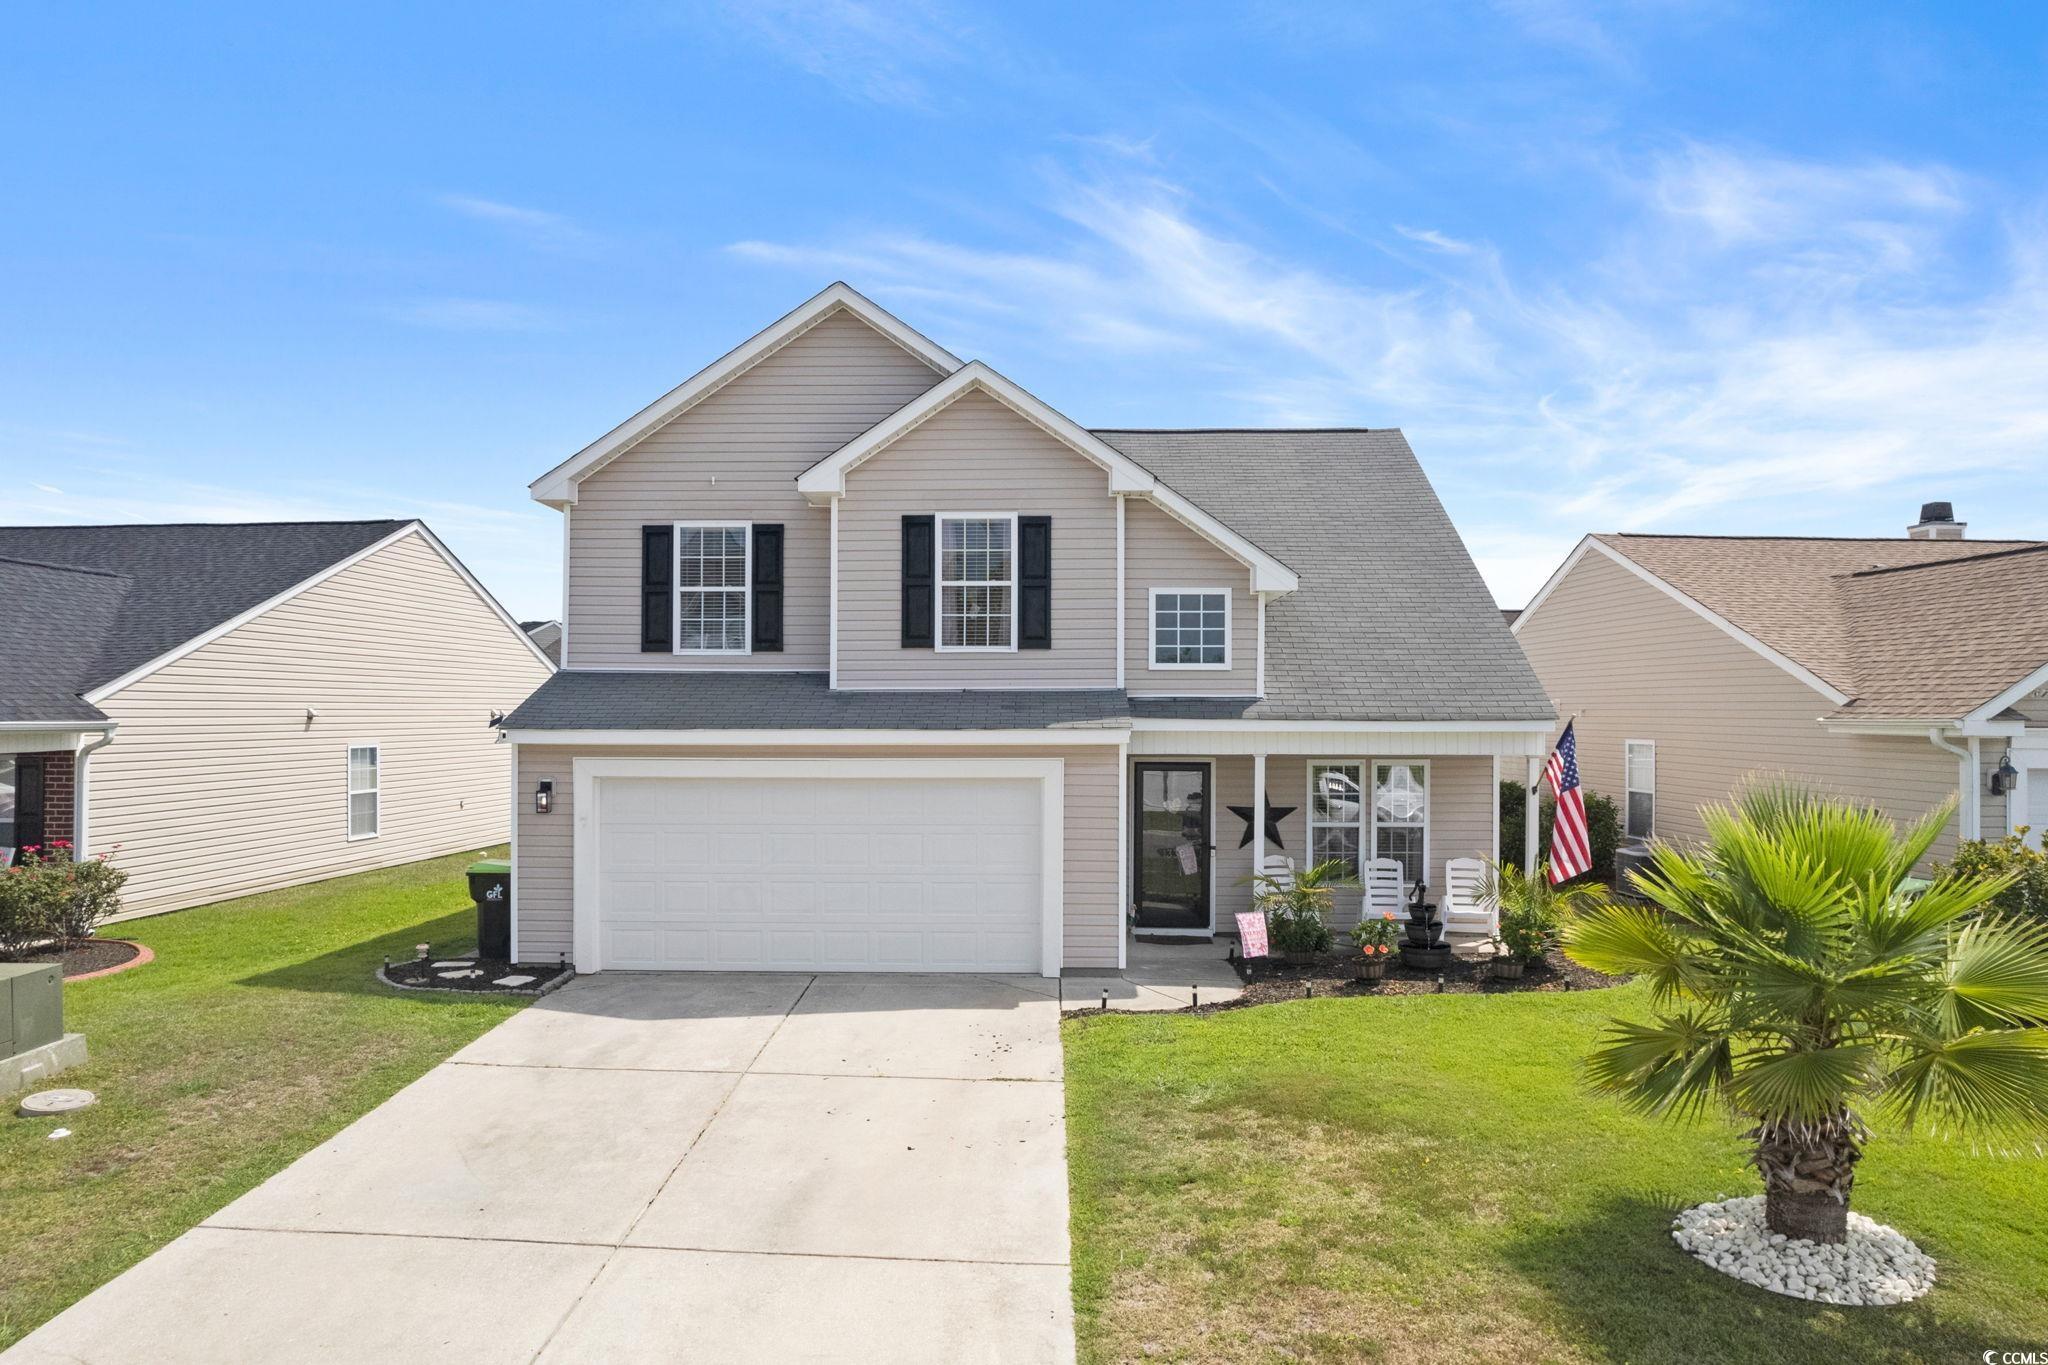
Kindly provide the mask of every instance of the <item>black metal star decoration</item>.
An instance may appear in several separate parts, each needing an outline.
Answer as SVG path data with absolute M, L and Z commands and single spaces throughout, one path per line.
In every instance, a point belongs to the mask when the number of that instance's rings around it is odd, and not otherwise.
M 1266 838 L 1277 848 L 1285 849 L 1279 831 L 1279 822 L 1299 808 L 1290 806 L 1283 807 L 1275 806 L 1268 800 L 1265 810 Z M 1245 847 L 1251 842 L 1253 835 L 1253 807 L 1232 805 L 1226 808 L 1244 822 L 1245 828 L 1238 847 Z

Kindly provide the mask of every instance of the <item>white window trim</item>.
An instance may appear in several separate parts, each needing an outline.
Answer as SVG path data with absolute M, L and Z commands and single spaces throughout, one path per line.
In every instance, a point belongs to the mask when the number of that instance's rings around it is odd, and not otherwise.
M 935 652 L 958 653 L 1013 653 L 1018 651 L 1018 632 L 1020 548 L 1018 542 L 1018 514 L 988 512 L 934 513 L 933 538 L 933 644 Z M 948 521 L 971 521 L 1006 522 L 1010 527 L 1009 542 L 1009 643 L 1005 645 L 948 645 L 944 643 L 944 599 L 947 582 L 943 575 L 944 527 Z M 954 586 L 997 586 L 996 580 L 970 584 L 961 579 Z
M 752 654 L 751 639 L 752 617 L 751 587 L 754 557 L 750 522 L 682 520 L 672 524 L 672 654 L 680 656 L 715 657 L 748 657 Z M 680 582 L 681 533 L 683 529 L 706 530 L 742 529 L 745 533 L 745 573 L 742 587 L 743 611 L 742 647 L 738 650 L 694 648 L 686 648 L 681 645 L 681 597 L 684 591 L 704 591 L 700 589 L 687 589 Z M 712 591 L 732 591 L 728 587 Z
M 660 778 L 779 777 L 827 780 L 856 779 L 1029 779 L 1039 782 L 1041 839 L 1040 976 L 1058 978 L 1064 956 L 1065 760 L 1054 758 L 660 758 L 592 756 L 572 759 L 572 962 L 580 973 L 602 971 L 599 859 L 599 782 L 612 778 Z
M 1317 820 L 1315 814 L 1315 769 L 1320 766 L 1358 766 L 1361 770 L 1361 812 L 1359 821 L 1361 866 L 1377 857 L 1377 832 L 1380 825 L 1376 814 L 1375 767 L 1381 764 L 1402 764 L 1422 767 L 1425 802 L 1421 823 L 1423 834 L 1422 865 L 1425 880 L 1433 869 L 1433 779 L 1431 759 L 1424 757 L 1385 756 L 1314 756 L 1306 760 L 1305 824 L 1306 842 L 1303 852 L 1304 861 L 1315 858 L 1314 830 L 1318 827 L 1345 827 L 1336 822 Z M 1413 884 L 1404 880 L 1404 890 Z
M 1148 595 L 1147 627 L 1147 671 L 1228 671 L 1232 666 L 1232 637 L 1234 621 L 1234 608 L 1230 589 L 1222 586 L 1193 586 L 1189 587 L 1153 587 Z M 1161 663 L 1157 661 L 1158 640 L 1157 631 L 1157 601 L 1161 595 L 1197 595 L 1221 595 L 1224 605 L 1223 662 L 1215 664 L 1203 663 Z
M 381 761 L 381 744 L 377 741 L 352 741 L 345 747 L 344 762 L 344 816 L 348 842 L 362 842 L 380 837 L 382 831 L 381 808 L 382 770 Z M 353 786 L 353 752 L 365 749 L 373 752 L 376 786 L 366 793 L 357 791 Z M 375 829 L 367 834 L 355 834 L 353 826 L 353 798 L 361 793 L 375 796 Z
M 1657 779 L 1656 768 L 1656 743 L 1651 740 L 1629 739 L 1624 741 L 1623 766 L 1623 779 L 1624 797 L 1621 813 L 1623 838 L 1654 838 L 1656 826 Z M 1640 836 L 1629 831 L 1629 798 L 1638 791 L 1650 796 L 1652 806 L 1649 832 Z M 1649 750 L 1650 772 L 1650 785 L 1647 789 L 1631 787 L 1631 752 L 1639 747 Z

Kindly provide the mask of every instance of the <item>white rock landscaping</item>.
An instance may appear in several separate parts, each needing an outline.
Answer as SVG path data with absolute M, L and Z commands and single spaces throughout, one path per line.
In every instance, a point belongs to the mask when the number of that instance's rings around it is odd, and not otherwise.
M 1907 1302 L 1926 1294 L 1936 1280 L 1936 1263 L 1901 1232 L 1852 1211 L 1848 1214 L 1847 1240 L 1841 1244 L 1821 1244 L 1772 1233 L 1765 1222 L 1765 1198 L 1759 1195 L 1703 1204 L 1683 1211 L 1674 1222 L 1672 1237 L 1685 1252 L 1722 1273 L 1771 1292 L 1816 1302 L 1850 1306 L 1881 1306 Z

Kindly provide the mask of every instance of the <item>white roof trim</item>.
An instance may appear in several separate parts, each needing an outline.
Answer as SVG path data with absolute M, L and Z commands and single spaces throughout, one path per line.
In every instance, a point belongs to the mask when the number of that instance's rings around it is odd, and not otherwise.
M 873 746 L 946 748 L 966 745 L 1012 747 L 1064 747 L 1080 745 L 1120 746 L 1128 741 L 1129 730 L 1121 728 L 989 730 L 767 729 L 547 730 L 522 728 L 505 730 L 513 743 L 540 746 L 606 747 L 655 745 L 672 746 L 843 748 Z
M 576 483 L 734 378 L 837 312 L 847 311 L 942 375 L 960 369 L 960 360 L 842 282 L 836 282 L 703 369 L 529 485 L 530 495 L 537 501 L 559 507 L 577 501 Z
M 1558 730 L 1557 722 L 1548 720 L 1406 721 L 1295 720 L 1178 718 L 1136 716 L 1130 721 L 1133 730 L 1269 733 L 1325 732 L 1338 733 L 1382 733 L 1391 734 L 1437 732 L 1529 734 L 1549 734 Z
M 1584 538 L 1509 627 L 1517 637 L 1558 584 L 1592 550 L 1602 554 L 1792 676 L 1838 705 L 1848 704 L 1850 696 L 1697 601 L 1641 565 L 1591 534 Z
M 443 557 L 537 659 L 551 671 L 556 667 L 489 593 L 423 523 L 415 520 L 275 595 L 189 639 L 124 674 L 81 695 L 87 703 L 95 705 L 325 581 L 403 539 L 416 534 Z
M 1963 717 L 1966 723 L 1988 721 L 2010 706 L 2048 684 L 2048 664 L 2044 664 Z
M 1291 569 L 1159 481 L 1145 468 L 979 360 L 961 366 L 945 379 L 798 476 L 797 489 L 810 501 L 822 505 L 844 495 L 848 473 L 964 396 L 979 392 L 991 397 L 1105 470 L 1111 495 L 1133 494 L 1145 497 L 1252 569 L 1254 591 L 1280 594 L 1294 591 L 1300 583 Z

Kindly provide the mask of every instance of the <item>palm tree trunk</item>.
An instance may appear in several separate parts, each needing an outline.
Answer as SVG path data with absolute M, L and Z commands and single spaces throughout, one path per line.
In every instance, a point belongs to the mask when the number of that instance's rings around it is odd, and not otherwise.
M 1771 1231 L 1790 1237 L 1823 1243 L 1845 1242 L 1855 1164 L 1860 1160 L 1864 1131 L 1855 1116 L 1844 1110 L 1826 1118 L 1812 1121 L 1767 1120 L 1747 1134 L 1755 1145 L 1754 1163 L 1763 1178 L 1766 1196 L 1766 1222 Z

